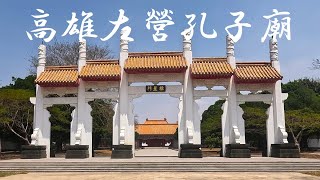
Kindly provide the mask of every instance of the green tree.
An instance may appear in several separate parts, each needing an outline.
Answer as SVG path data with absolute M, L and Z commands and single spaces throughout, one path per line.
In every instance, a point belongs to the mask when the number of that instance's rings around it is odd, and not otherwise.
M 213 105 L 211 105 L 207 110 L 206 109 L 202 115 L 201 126 L 201 132 L 202 142 L 201 142 L 204 146 L 213 147 L 221 147 L 222 135 L 221 121 L 221 117 L 223 112 L 221 108 L 222 104 L 226 101 L 219 100 Z
M 18 137 L 23 140 L 25 144 L 30 144 L 30 135 L 32 131 L 33 111 L 33 105 L 29 102 L 29 98 L 34 94 L 33 91 L 28 90 L 16 89 L 0 89 L 0 123 L 2 127 L 6 128 L 7 131 L 2 130 L 2 133 L 8 133 L 9 130 Z

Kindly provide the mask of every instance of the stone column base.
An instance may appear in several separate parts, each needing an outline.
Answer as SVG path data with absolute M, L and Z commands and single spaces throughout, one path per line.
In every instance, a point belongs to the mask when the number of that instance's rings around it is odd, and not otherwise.
M 112 150 L 111 158 L 116 159 L 128 159 L 133 158 L 132 147 L 132 145 L 113 145 Z
M 21 159 L 37 159 L 44 158 L 48 157 L 46 155 L 46 146 L 27 145 L 22 145 L 21 150 Z
M 66 148 L 67 149 L 65 157 L 67 159 L 79 159 L 88 158 L 89 156 L 89 145 L 67 145 Z
M 181 144 L 180 147 L 179 158 L 202 158 L 203 156 L 202 157 L 201 145 L 199 144 Z
M 284 158 L 300 158 L 300 155 L 298 147 L 293 143 L 288 143 L 284 144 L 271 144 L 271 157 Z
M 250 152 L 249 145 L 247 144 L 226 144 L 226 152 L 225 156 L 229 158 L 251 158 L 251 150 Z

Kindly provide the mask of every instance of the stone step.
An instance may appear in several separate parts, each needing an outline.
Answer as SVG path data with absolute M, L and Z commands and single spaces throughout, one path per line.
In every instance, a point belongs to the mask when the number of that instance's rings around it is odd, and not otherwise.
M 254 162 L 234 163 L 226 162 L 214 163 L 216 162 L 208 163 L 176 163 L 178 162 L 156 163 L 145 162 L 137 163 L 127 163 L 111 162 L 107 163 L 103 162 L 99 163 L 96 162 L 92 163 L 64 163 L 66 162 L 56 163 L 51 162 L 46 163 L 42 162 L 43 163 L 31 162 L 27 163 L 17 162 L 2 162 L 0 165 L 0 171 L 16 171 L 39 172 L 262 172 L 260 171 L 266 172 L 311 171 L 320 170 L 320 163 L 310 162 L 269 162 L 265 163 L 259 162 Z

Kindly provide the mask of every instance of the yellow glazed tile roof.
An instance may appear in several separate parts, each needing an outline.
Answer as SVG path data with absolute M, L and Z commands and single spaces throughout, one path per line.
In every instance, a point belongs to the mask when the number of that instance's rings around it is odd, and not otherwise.
M 59 87 L 64 86 L 78 86 L 78 73 L 77 66 L 51 66 L 47 67 L 46 67 L 44 72 L 41 73 L 39 77 L 35 80 L 35 83 L 39 85 L 44 87 L 49 86 Z
M 121 76 L 121 68 L 118 61 L 103 61 L 99 60 L 101 61 L 87 61 L 87 63 L 82 69 L 79 76 L 81 78 L 84 80 L 93 81 L 112 80 L 120 80 Z
M 223 58 L 193 58 L 193 62 L 191 66 L 191 76 L 196 79 L 204 79 L 225 78 L 229 78 L 233 75 L 233 70 L 229 63 L 228 63 L 226 58 L 222 57 Z
M 282 77 L 278 71 L 273 67 L 272 67 L 270 63 L 250 62 L 252 63 L 237 63 L 237 66 L 235 70 L 236 82 L 241 83 L 257 83 L 261 82 L 264 83 L 271 82 L 269 83 L 275 82 L 282 79 Z
M 145 124 L 137 124 L 135 128 L 136 132 L 137 132 L 141 135 L 173 135 L 178 127 L 178 124 L 169 124 L 166 119 L 160 120 L 148 120 L 148 119 L 143 123 Z
M 184 72 L 187 68 L 187 64 L 182 52 L 156 52 L 154 53 L 129 53 L 129 57 L 126 61 L 125 66 L 124 68 L 127 73 L 161 73 L 165 72 L 169 73 L 178 72 Z

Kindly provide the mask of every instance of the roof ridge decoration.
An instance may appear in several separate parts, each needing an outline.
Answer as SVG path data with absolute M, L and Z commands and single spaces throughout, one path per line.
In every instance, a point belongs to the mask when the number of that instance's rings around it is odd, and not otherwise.
M 76 65 L 67 65 L 63 66 L 47 66 L 45 67 L 45 71 L 54 70 L 78 70 L 78 66 Z
M 257 61 L 253 61 L 251 62 L 237 62 L 236 65 L 239 66 L 264 66 L 269 65 L 267 66 L 272 66 L 271 62 L 265 62 Z
M 223 61 L 227 61 L 227 57 L 194 57 L 193 60 L 193 62 L 212 62 Z
M 172 56 L 172 55 L 183 56 L 183 52 L 179 51 L 160 51 L 158 52 L 129 52 L 128 56 L 130 57 L 134 57 L 139 56 L 137 57 L 146 56 L 163 56 L 167 55 Z
M 119 64 L 119 60 L 117 59 L 98 59 L 96 60 L 87 60 L 86 63 L 89 64 Z

